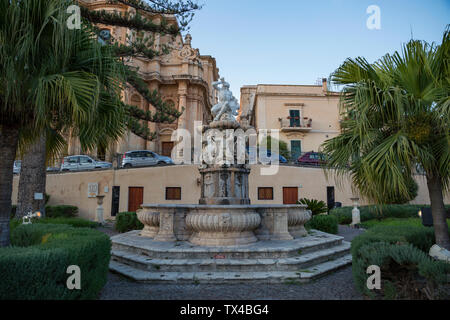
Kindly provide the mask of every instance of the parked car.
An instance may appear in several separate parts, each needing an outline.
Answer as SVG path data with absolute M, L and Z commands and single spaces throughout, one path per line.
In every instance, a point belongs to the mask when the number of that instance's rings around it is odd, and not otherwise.
M 288 160 L 283 156 L 278 154 L 278 159 L 279 163 L 288 163 Z M 273 155 L 271 155 L 271 150 L 267 150 L 266 153 L 268 158 L 269 158 Z M 250 149 L 251 148 L 247 147 L 246 148 L 247 153 L 250 153 Z M 276 153 L 274 156 L 277 157 Z M 262 148 L 260 151 L 260 153 L 262 149 L 263 150 Z M 259 157 L 259 154 L 258 155 Z
M 134 151 L 129 151 L 124 154 L 122 160 L 122 167 L 127 168 L 143 166 L 159 165 L 164 164 L 174 164 L 171 158 L 166 156 L 162 156 L 152 151 L 144 150 L 132 150 Z
M 278 155 L 279 161 L 279 163 L 288 163 L 288 161 L 284 156 L 280 155 Z M 270 157 L 271 157 L 271 150 L 268 150 L 267 152 L 267 156 Z M 276 153 L 275 156 L 276 158 Z
M 21 160 L 16 160 L 15 162 L 14 160 L 13 173 L 14 174 L 19 174 L 21 169 Z
M 320 166 L 326 163 L 326 158 L 324 154 L 311 151 L 313 152 L 307 152 L 299 157 L 298 157 L 297 161 L 298 163 L 303 165 Z
M 105 168 L 112 168 L 112 163 L 108 162 L 100 161 L 95 160 L 88 156 L 84 155 L 76 155 L 74 156 L 69 156 L 64 158 L 60 170 L 63 171 L 79 171 L 96 169 Z

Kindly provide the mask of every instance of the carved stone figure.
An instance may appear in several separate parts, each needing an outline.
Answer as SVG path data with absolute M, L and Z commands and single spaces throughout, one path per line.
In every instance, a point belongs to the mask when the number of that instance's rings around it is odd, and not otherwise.
M 212 114 L 214 117 L 214 121 L 236 121 L 234 117 L 238 115 L 239 104 L 237 100 L 229 89 L 231 85 L 223 79 L 225 78 L 221 78 L 220 81 L 213 82 L 212 85 L 217 91 L 218 89 L 219 103 L 213 106 L 211 110 Z

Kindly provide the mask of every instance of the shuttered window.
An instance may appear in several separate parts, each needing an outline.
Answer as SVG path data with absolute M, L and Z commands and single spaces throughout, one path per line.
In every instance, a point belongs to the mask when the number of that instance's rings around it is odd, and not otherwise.
M 273 200 L 273 188 L 271 187 L 259 187 L 258 190 L 258 200 Z
M 166 187 L 166 200 L 181 200 L 181 187 Z

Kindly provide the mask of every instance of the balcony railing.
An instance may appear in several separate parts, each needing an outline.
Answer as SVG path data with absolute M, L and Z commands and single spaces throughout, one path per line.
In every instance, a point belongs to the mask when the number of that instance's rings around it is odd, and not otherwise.
M 281 131 L 286 131 L 284 132 L 293 131 L 309 132 L 312 128 L 312 119 L 307 117 L 300 118 L 296 117 L 295 118 L 287 117 L 285 118 L 279 118 Z

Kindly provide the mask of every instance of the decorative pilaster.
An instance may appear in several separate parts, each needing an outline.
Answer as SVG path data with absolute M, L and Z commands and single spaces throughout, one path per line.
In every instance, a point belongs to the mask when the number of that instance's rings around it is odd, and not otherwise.
M 261 224 L 255 232 L 255 234 L 259 240 L 292 240 L 293 238 L 288 231 L 288 212 L 287 208 L 279 207 L 262 207 L 257 209 L 261 217 Z
M 154 240 L 157 241 L 164 241 L 162 242 L 171 241 L 175 241 L 177 240 L 174 233 L 174 225 L 175 211 L 174 209 L 164 208 L 160 208 L 160 226 L 158 234 L 155 236 Z

